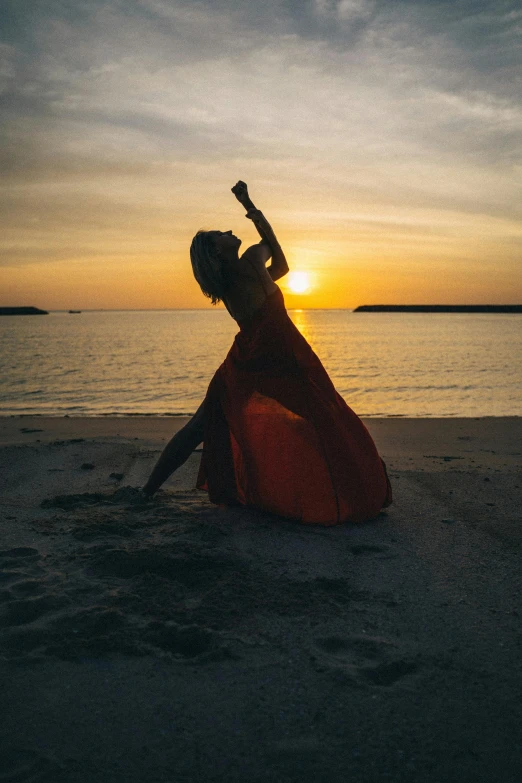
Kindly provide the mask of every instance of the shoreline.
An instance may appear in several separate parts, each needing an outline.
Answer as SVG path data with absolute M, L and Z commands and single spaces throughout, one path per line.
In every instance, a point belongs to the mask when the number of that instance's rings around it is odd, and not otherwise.
M 200 454 L 196 452 L 149 503 L 137 494 L 169 436 L 187 421 L 183 416 L 72 417 L 0 416 L 2 547 L 0 554 L 0 671 L 5 687 L 0 752 L 8 779 L 46 779 L 58 783 L 140 783 L 144 780 L 279 783 L 345 783 L 470 783 L 475 780 L 512 783 L 522 778 L 520 623 L 522 608 L 521 547 L 522 417 L 450 418 L 363 418 L 388 468 L 395 502 L 372 523 L 326 527 L 282 519 L 251 508 L 222 509 L 209 503 L 207 493 L 194 489 Z
M 67 414 L 59 413 L 55 414 L 43 413 L 14 413 L 8 414 L 0 413 L 0 421 L 4 419 L 19 418 L 73 419 L 138 418 L 142 417 L 151 418 L 190 418 L 196 413 L 195 412 L 165 413 L 153 412 L 149 413 L 133 412 L 117 413 L 113 412 L 86 414 Z M 436 415 L 431 416 L 426 414 L 415 416 L 408 414 L 356 414 L 362 419 L 369 420 L 390 419 L 433 420 L 467 420 L 502 419 L 515 419 L 522 418 L 522 414 L 480 415 L 463 416 L 459 415 L 448 415 L 444 416 Z
M 511 448 L 511 455 L 518 453 L 518 432 L 522 440 L 522 417 L 516 416 L 458 417 L 410 417 L 402 416 L 372 417 L 360 416 L 375 438 L 377 445 L 393 456 L 398 448 L 402 453 L 409 443 L 414 459 L 427 449 L 430 442 L 434 445 L 451 443 L 452 449 L 461 455 L 471 455 L 474 449 L 485 453 L 495 450 L 486 448 L 490 442 L 498 438 Z M 22 414 L 24 415 L 0 416 L 0 446 L 9 444 L 14 439 L 22 443 L 38 443 L 68 434 L 72 437 L 138 439 L 162 441 L 182 427 L 192 415 L 157 416 L 153 415 L 54 416 Z M 510 454 L 505 454 L 505 460 L 510 460 Z M 467 440 L 474 443 L 471 449 Z

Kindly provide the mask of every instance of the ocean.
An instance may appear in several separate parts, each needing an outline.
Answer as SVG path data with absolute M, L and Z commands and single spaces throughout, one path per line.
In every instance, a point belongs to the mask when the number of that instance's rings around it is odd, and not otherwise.
M 0 415 L 35 414 L 56 416 L 139 415 L 177 415 L 194 413 L 205 395 L 211 376 L 223 360 L 239 328 L 224 310 L 127 311 L 84 311 L 80 314 L 53 312 L 46 316 L 0 317 Z M 360 417 L 469 417 L 522 415 L 522 314 L 457 314 L 357 313 L 347 310 L 303 310 L 289 310 L 289 315 L 320 358 L 339 393 Z

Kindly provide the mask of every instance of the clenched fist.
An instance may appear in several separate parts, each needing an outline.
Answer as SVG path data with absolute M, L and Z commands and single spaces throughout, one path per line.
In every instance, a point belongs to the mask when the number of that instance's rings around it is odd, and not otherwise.
M 242 181 L 238 181 L 231 189 L 234 194 L 238 200 L 247 210 L 251 209 L 255 209 L 255 207 L 249 196 L 248 191 L 248 187 L 246 183 Z

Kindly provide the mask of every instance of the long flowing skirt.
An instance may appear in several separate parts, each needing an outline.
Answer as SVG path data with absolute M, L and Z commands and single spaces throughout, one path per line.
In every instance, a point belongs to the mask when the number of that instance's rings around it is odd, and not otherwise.
M 282 293 L 278 287 L 248 323 L 243 323 L 225 360 L 211 380 L 205 400 L 206 424 L 202 456 L 197 481 L 198 488 L 208 491 L 210 500 L 217 504 L 254 506 L 305 523 L 332 525 L 347 521 L 358 522 L 373 518 L 392 501 L 391 487 L 384 464 L 366 427 L 336 391 L 322 363 L 287 314 Z

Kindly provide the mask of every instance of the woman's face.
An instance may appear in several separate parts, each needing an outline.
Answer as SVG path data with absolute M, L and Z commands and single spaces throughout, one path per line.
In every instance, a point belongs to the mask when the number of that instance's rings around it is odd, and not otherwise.
M 216 231 L 209 232 L 213 237 L 216 248 L 226 257 L 231 251 L 237 251 L 242 243 L 242 241 L 229 230 L 228 232 Z

